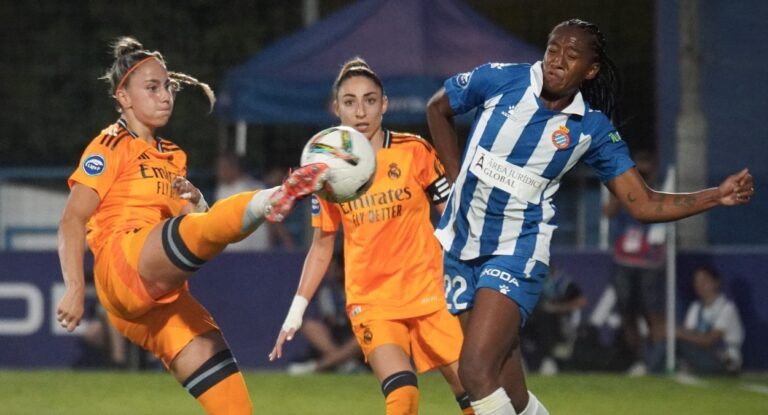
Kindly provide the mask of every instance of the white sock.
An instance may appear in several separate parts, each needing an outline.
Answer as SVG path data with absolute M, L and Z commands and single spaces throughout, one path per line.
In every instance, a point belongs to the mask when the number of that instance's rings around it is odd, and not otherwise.
M 279 187 L 278 186 L 271 188 L 262 190 L 255 194 L 247 205 L 245 214 L 243 215 L 242 232 L 251 232 L 257 228 L 261 224 L 265 221 L 266 208 L 270 197 Z
M 510 399 L 503 388 L 500 387 L 491 394 L 477 401 L 470 402 L 473 409 L 476 415 L 516 415 Z
M 528 391 L 529 399 L 528 405 L 526 407 L 519 415 L 549 415 L 548 410 L 541 403 L 531 391 Z

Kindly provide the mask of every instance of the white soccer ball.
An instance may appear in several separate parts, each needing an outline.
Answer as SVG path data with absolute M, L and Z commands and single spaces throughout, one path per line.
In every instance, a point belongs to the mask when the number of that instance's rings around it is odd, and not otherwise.
M 364 135 L 353 128 L 345 126 L 337 126 L 320 131 L 309 140 L 302 151 L 301 160 L 301 166 L 317 163 L 324 163 L 330 167 L 324 187 L 315 193 L 320 197 L 329 201 L 337 203 L 353 200 L 367 191 L 373 180 L 376 167 L 376 159 L 375 152 L 368 139 Z

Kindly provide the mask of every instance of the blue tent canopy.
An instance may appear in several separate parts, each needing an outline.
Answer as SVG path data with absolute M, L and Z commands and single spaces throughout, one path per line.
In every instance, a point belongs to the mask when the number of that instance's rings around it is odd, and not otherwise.
M 266 48 L 242 65 L 228 71 L 219 92 L 218 113 L 227 120 L 261 124 L 286 123 L 330 124 L 336 120 L 329 108 L 330 90 L 341 65 L 352 57 L 359 56 L 365 59 L 382 79 L 389 102 L 388 121 L 394 123 L 424 123 L 426 102 L 450 75 L 467 71 L 486 62 L 534 62 L 542 57 L 541 51 L 511 36 L 458 0 L 363 0 L 341 10 L 319 22 Z

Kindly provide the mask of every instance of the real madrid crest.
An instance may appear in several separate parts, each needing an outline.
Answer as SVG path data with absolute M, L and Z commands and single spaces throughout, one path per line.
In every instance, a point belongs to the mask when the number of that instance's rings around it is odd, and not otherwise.
M 401 175 L 401 171 L 397 165 L 396 163 L 391 163 L 389 166 L 388 173 L 388 177 L 394 180 L 395 179 L 399 178 Z
M 569 129 L 562 125 L 558 129 L 553 132 L 551 137 L 553 145 L 558 149 L 565 149 L 569 147 L 570 141 Z

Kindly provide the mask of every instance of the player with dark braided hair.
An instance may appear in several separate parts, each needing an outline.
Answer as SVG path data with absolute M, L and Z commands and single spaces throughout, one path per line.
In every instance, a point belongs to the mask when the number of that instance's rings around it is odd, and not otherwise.
M 520 353 L 519 332 L 537 303 L 548 268 L 550 240 L 556 225 L 553 198 L 564 174 L 580 161 L 593 167 L 601 180 L 636 219 L 646 222 L 674 221 L 715 207 L 747 204 L 754 193 L 752 177 L 746 169 L 728 177 L 717 187 L 690 193 L 661 193 L 650 188 L 638 172 L 626 146 L 611 120 L 615 119 L 619 89 L 618 73 L 607 55 L 605 37 L 594 24 L 574 19 L 559 24 L 550 32 L 543 60 L 532 64 L 490 63 L 448 79 L 427 105 L 427 117 L 434 144 L 454 186 L 435 234 L 443 245 L 446 294 L 450 311 L 460 316 L 465 336 L 459 361 L 459 376 L 477 415 L 545 415 L 549 412 L 527 388 Z M 477 109 L 463 155 L 459 147 L 453 116 Z
M 578 27 L 589 33 L 593 36 L 593 40 L 590 46 L 596 56 L 596 62 L 600 65 L 600 69 L 597 74 L 593 79 L 586 79 L 580 88 L 585 100 L 590 103 L 592 108 L 599 110 L 616 124 L 618 118 L 616 102 L 621 93 L 621 85 L 619 75 L 616 66 L 606 53 L 606 38 L 596 25 L 579 19 L 573 19 L 562 23 L 558 26 L 565 26 Z

